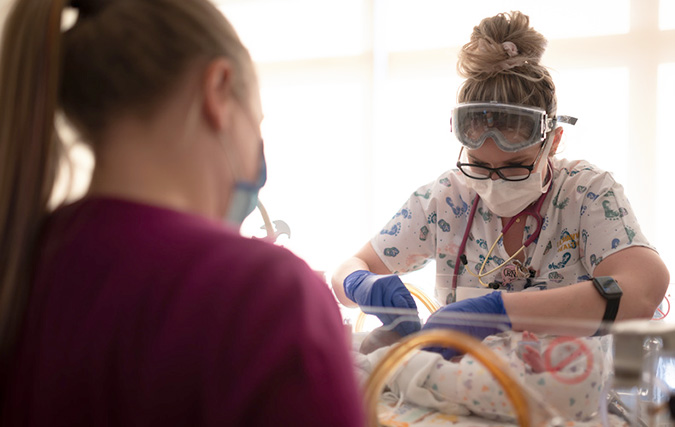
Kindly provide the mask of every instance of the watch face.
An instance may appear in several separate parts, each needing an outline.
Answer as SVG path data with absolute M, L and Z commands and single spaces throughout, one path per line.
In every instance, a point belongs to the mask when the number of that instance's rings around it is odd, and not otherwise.
M 616 282 L 615 283 L 614 281 L 606 286 L 605 285 L 605 290 L 608 295 L 613 295 L 620 296 L 622 295 L 622 291 Z
M 618 298 L 622 296 L 622 290 L 613 278 L 606 276 L 594 278 L 593 280 L 600 291 L 609 299 L 614 298 Z

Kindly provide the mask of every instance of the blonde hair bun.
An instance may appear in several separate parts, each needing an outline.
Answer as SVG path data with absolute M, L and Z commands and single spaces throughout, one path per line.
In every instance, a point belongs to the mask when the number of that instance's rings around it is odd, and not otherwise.
M 530 105 L 543 109 L 550 115 L 556 114 L 557 104 L 554 83 L 546 67 L 540 64 L 547 42 L 544 36 L 530 27 L 529 17 L 521 12 L 515 11 L 483 19 L 473 30 L 470 41 L 461 48 L 457 65 L 458 73 L 465 79 L 458 91 L 457 102 L 492 101 Z
M 530 65 L 538 66 L 547 44 L 545 37 L 531 27 L 528 16 L 518 11 L 507 12 L 483 19 L 478 26 L 474 27 L 470 41 L 462 47 L 459 55 L 458 72 L 464 78 L 480 80 L 504 73 L 508 74 L 522 72 L 519 68 Z

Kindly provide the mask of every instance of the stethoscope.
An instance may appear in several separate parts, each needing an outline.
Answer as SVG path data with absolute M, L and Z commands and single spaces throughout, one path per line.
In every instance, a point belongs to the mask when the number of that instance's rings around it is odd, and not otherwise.
M 541 214 L 541 210 L 545 200 L 552 188 L 552 182 L 550 182 L 547 191 L 541 195 L 536 202 L 512 218 L 502 229 L 499 236 L 491 246 L 480 267 L 478 275 L 469 270 L 465 253 L 466 245 L 480 197 L 477 193 L 473 201 L 469 214 L 469 218 L 461 244 L 455 262 L 452 285 L 453 295 L 456 291 L 457 285 L 457 278 L 459 274 L 460 266 L 464 265 L 467 272 L 478 279 L 483 286 L 498 289 L 499 285 L 488 284 L 484 283 L 482 279 L 504 267 L 533 242 L 537 240 L 541 232 L 543 225 L 543 218 Z M 515 223 L 520 221 L 523 216 L 531 216 L 535 218 L 537 226 L 535 231 L 523 244 L 518 250 L 505 261 L 488 272 L 482 273 L 499 241 L 502 240 L 505 234 L 511 227 Z

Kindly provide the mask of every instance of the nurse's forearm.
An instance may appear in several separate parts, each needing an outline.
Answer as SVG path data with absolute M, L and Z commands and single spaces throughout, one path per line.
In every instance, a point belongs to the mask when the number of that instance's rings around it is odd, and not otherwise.
M 588 281 L 560 288 L 543 291 L 508 293 L 502 294 L 505 309 L 512 324 L 512 328 L 517 331 L 528 331 L 536 333 L 546 333 L 564 335 L 584 336 L 593 334 L 598 328 L 605 309 L 606 300 L 599 295 L 592 282 Z
M 361 270 L 369 270 L 367 263 L 361 259 L 355 256 L 355 257 L 350 258 L 341 265 L 334 273 L 331 279 L 331 284 L 334 292 L 338 300 L 344 305 L 348 307 L 355 307 L 358 305 L 350 300 L 345 294 L 343 283 L 345 278 L 354 271 Z
M 606 307 L 606 301 L 598 292 L 591 281 L 586 281 L 561 288 L 537 292 L 507 293 L 503 295 L 504 306 L 515 330 L 527 330 L 532 332 L 577 335 L 586 335 L 594 333 L 599 326 Z M 631 247 L 609 256 L 595 268 L 594 276 L 611 276 L 617 281 L 623 292 L 616 320 L 635 319 L 639 318 L 650 319 L 658 305 L 662 301 L 669 282 L 668 271 L 656 252 L 644 247 Z
M 391 271 L 386 267 L 377 254 L 369 241 L 352 257 L 343 263 L 335 272 L 332 277 L 331 282 L 334 292 L 339 301 L 346 306 L 351 307 L 356 307 L 355 303 L 347 298 L 344 292 L 344 288 L 343 284 L 346 277 L 353 272 L 359 270 L 366 270 L 378 274 L 391 274 Z

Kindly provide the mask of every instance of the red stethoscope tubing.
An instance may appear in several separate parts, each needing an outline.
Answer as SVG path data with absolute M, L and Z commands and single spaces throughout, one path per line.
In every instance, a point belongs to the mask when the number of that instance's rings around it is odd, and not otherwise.
M 501 233 L 504 235 L 516 221 L 519 218 L 524 215 L 530 215 L 535 218 L 537 225 L 535 232 L 526 240 L 523 246 L 527 247 L 532 243 L 537 240 L 541 232 L 543 224 L 543 218 L 541 214 L 541 210 L 545 200 L 552 188 L 552 181 L 546 192 L 542 194 L 534 205 L 527 208 L 512 218 L 502 229 Z M 453 277 L 452 287 L 453 293 L 457 287 L 457 280 L 461 263 L 461 257 L 466 249 L 466 245 L 475 214 L 476 208 L 480 198 L 477 193 L 472 204 L 467 225 L 455 262 Z

